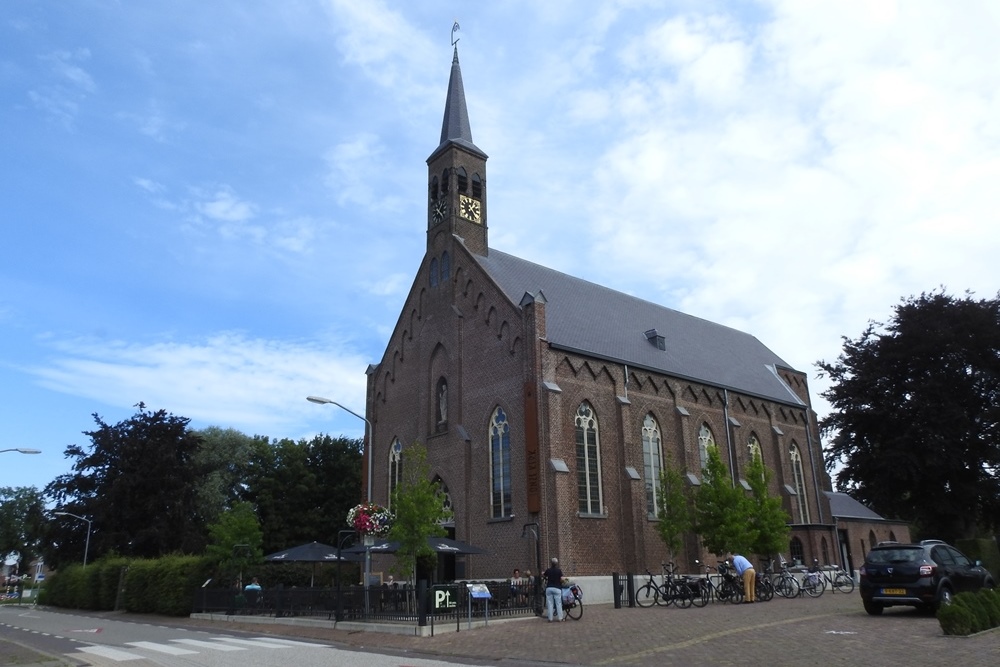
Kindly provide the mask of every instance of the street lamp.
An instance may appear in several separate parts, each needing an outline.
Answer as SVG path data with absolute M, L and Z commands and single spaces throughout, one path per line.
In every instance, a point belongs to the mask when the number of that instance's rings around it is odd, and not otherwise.
M 87 522 L 88 526 L 85 546 L 85 550 L 83 562 L 83 567 L 85 568 L 87 564 L 89 549 L 89 544 L 92 525 L 92 520 L 90 519 L 67 512 L 62 511 L 52 512 L 55 516 L 68 516 L 83 521 Z
M 0 450 L 0 453 L 6 452 L 10 452 L 15 451 L 22 454 L 38 454 L 42 453 L 41 450 L 34 449 L 28 448 L 8 448 Z
M 307 396 L 307 401 L 318 404 L 331 404 L 336 406 L 364 421 L 366 425 L 367 453 L 368 462 L 367 473 L 367 487 L 366 500 L 370 503 L 372 499 L 372 426 L 368 419 L 361 415 L 330 399 L 316 396 Z
M 307 397 L 307 401 L 318 404 L 331 404 L 340 408 L 365 422 L 366 428 L 367 452 L 367 477 L 366 500 L 370 504 L 372 500 L 373 455 L 372 426 L 368 419 L 331 399 L 311 395 Z M 369 593 L 371 566 L 371 550 L 365 549 L 365 564 L 364 581 L 366 614 L 369 608 Z

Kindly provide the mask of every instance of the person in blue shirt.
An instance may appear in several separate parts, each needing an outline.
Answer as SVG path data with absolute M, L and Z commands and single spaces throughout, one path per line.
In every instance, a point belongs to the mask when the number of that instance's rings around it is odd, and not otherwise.
M 245 591 L 258 591 L 262 590 L 261 586 L 259 583 L 257 578 L 255 576 L 250 583 L 245 586 Z
M 744 588 L 744 603 L 751 603 L 755 602 L 755 584 L 756 576 L 755 571 L 750 561 L 741 555 L 730 552 L 727 556 L 732 562 L 736 573 L 742 577 Z

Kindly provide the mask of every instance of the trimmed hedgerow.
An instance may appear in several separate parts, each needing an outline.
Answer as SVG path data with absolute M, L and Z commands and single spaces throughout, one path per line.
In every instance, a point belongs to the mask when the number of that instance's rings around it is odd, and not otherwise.
M 996 627 L 1000 627 L 1000 616 L 998 616 L 998 606 L 1000 606 L 1000 593 L 992 589 L 984 589 L 974 593 L 961 593 L 955 596 L 952 604 L 940 606 L 937 616 L 943 632 L 947 635 L 969 635 Z

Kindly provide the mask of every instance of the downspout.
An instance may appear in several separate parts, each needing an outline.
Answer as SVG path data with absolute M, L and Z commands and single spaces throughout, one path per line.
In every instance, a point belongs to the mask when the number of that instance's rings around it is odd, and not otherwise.
M 727 438 L 727 445 L 729 456 L 729 465 L 733 487 L 736 487 L 736 480 L 734 459 L 731 432 L 731 426 L 729 418 L 728 405 L 728 390 L 724 389 L 724 410 L 725 430 Z

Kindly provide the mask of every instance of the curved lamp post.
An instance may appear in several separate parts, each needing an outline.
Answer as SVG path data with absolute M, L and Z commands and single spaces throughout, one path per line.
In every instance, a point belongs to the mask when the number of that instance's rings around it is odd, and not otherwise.
M 0 453 L 6 452 L 10 452 L 15 451 L 22 454 L 40 454 L 42 450 L 27 448 L 8 448 L 0 450 Z
M 85 546 L 85 550 L 83 562 L 83 567 L 86 567 L 88 558 L 90 534 L 91 534 L 92 520 L 78 515 L 62 511 L 52 512 L 55 516 L 68 516 L 79 520 L 84 521 L 88 524 L 87 534 Z
M 331 399 L 311 395 L 307 397 L 307 401 L 318 404 L 331 404 L 336 406 L 364 421 L 366 426 L 367 472 L 366 501 L 371 504 L 372 499 L 372 473 L 373 469 L 372 432 L 372 425 L 368 419 Z M 364 584 L 365 592 L 366 614 L 369 608 L 369 592 L 371 565 L 371 551 L 365 549 L 365 561 Z

